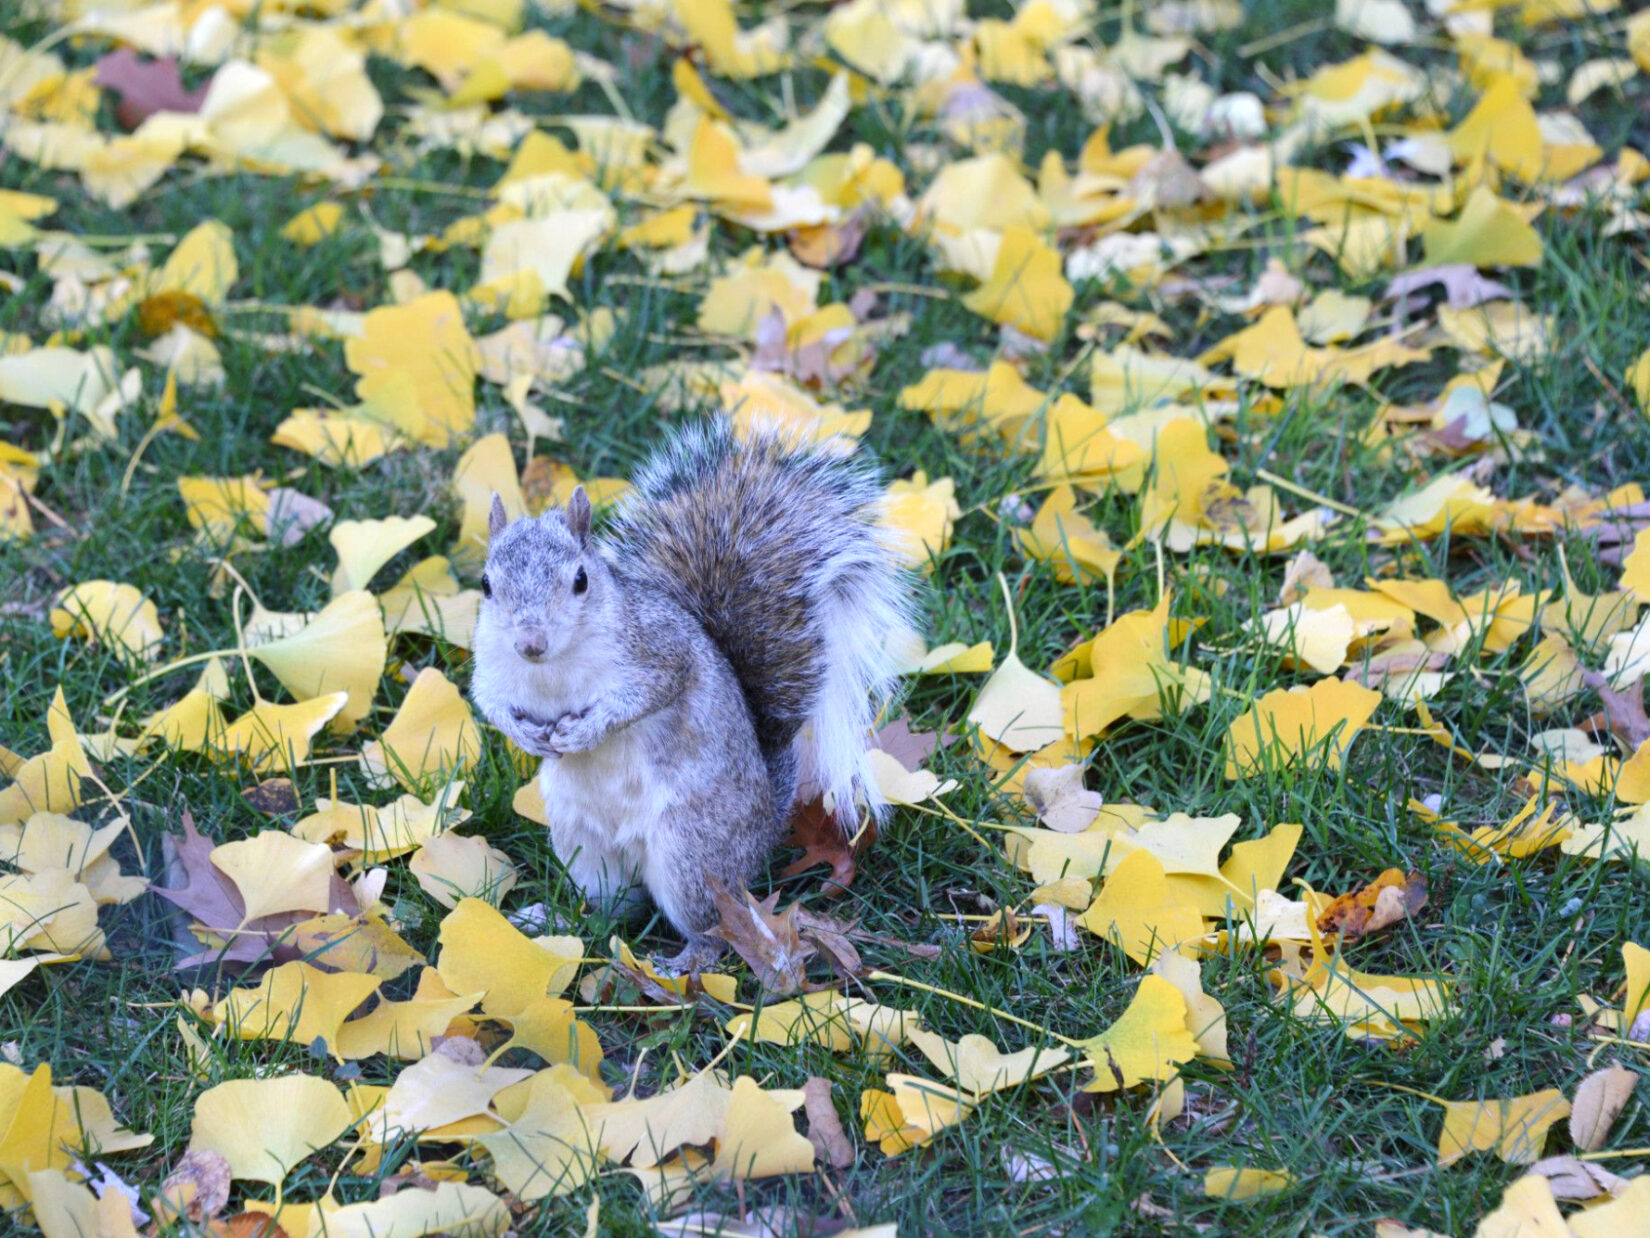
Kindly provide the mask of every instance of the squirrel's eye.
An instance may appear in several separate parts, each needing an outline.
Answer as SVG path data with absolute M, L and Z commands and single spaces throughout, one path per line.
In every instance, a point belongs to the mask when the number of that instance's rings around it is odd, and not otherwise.
M 485 573 L 481 579 L 480 588 L 484 598 L 490 599 L 493 593 L 489 578 Z
M 581 566 L 576 573 L 573 582 L 573 592 L 576 594 L 581 594 L 585 592 L 588 586 L 588 581 L 586 573 Z

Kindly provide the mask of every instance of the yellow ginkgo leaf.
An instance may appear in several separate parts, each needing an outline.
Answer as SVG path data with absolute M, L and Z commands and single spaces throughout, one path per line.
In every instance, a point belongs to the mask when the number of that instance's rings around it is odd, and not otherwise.
M 506 1202 L 482 1187 L 458 1181 L 438 1181 L 429 1187 L 408 1186 L 381 1198 L 342 1206 L 326 1195 L 313 1205 L 284 1203 L 280 1208 L 264 1201 L 247 1200 L 247 1213 L 270 1215 L 287 1238 L 377 1238 L 389 1235 L 455 1234 L 471 1238 L 496 1238 L 508 1230 L 512 1217 Z
M 941 1131 L 964 1120 L 974 1109 L 973 1103 L 956 1090 L 920 1077 L 894 1073 L 886 1077 L 890 1092 L 868 1089 L 861 1096 L 860 1112 L 865 1124 L 865 1136 L 868 1141 L 876 1141 L 885 1155 L 894 1156 L 932 1141 Z
M 968 716 L 968 721 L 979 727 L 983 735 L 1015 752 L 1033 751 L 1059 739 L 1064 733 L 1060 687 L 1026 667 L 1012 648 L 983 685 Z
M 1149 851 L 1142 849 L 1126 855 L 1110 873 L 1096 898 L 1076 922 L 1095 936 L 1117 941 L 1128 956 L 1143 965 L 1161 951 L 1179 949 L 1202 938 L 1205 923 L 1199 911 L 1176 898 L 1166 879 L 1161 862 Z
M 518 873 L 510 857 L 479 836 L 462 836 L 450 831 L 431 837 L 413 856 L 407 867 L 424 891 L 445 907 L 454 908 L 461 899 L 476 898 L 497 906 L 517 883 Z
M 994 661 L 994 651 L 990 641 L 983 641 L 970 646 L 957 641 L 937 646 L 929 650 L 911 666 L 909 673 L 924 674 L 982 674 L 991 672 Z
M 766 1092 L 750 1076 L 741 1076 L 733 1082 L 723 1128 L 716 1138 L 716 1157 L 710 1170 L 713 1176 L 748 1180 L 793 1173 L 809 1173 L 814 1167 L 814 1147 L 804 1135 L 797 1131 L 791 1113 L 803 1103 L 800 1091 L 782 1094 Z
M 1287 1189 L 1295 1181 L 1288 1172 L 1248 1168 L 1220 1167 L 1209 1168 L 1205 1173 L 1203 1190 L 1206 1196 L 1231 1202 L 1243 1202 Z
M 889 803 L 911 805 L 942 796 L 955 789 L 958 784 L 954 779 L 943 779 L 924 769 L 910 770 L 891 754 L 878 748 L 871 748 L 865 753 L 879 791 Z
M 1631 593 L 1641 601 L 1650 601 L 1650 528 L 1636 533 L 1631 551 L 1621 561 L 1620 589 Z
M 461 306 L 450 292 L 436 290 L 404 305 L 379 307 L 364 315 L 362 336 L 345 341 L 345 362 L 358 377 L 356 394 L 371 414 L 390 423 L 413 441 L 443 448 L 470 429 L 475 414 L 474 385 L 480 357 L 465 326 Z
M 1206 672 L 1176 662 L 1171 651 L 1180 625 L 1168 617 L 1170 597 L 1166 590 L 1152 611 L 1127 612 L 1068 657 L 1071 665 L 1087 664 L 1088 675 L 1068 681 L 1060 692 L 1066 734 L 1077 739 L 1099 734 L 1124 716 L 1147 721 L 1162 717 L 1165 707 L 1176 713 L 1208 700 L 1213 686 Z M 1064 659 L 1056 670 L 1065 678 L 1068 659 Z
M 949 547 L 954 522 L 962 515 L 955 497 L 955 480 L 942 477 L 930 483 L 925 472 L 919 470 L 909 479 L 890 482 L 881 510 L 880 523 L 891 535 L 891 539 L 905 564 L 925 571 L 931 569 L 935 560 Z
M 1012 1087 L 1047 1073 L 1068 1061 L 1072 1055 L 1067 1050 L 1034 1045 L 1014 1053 L 1003 1053 L 986 1037 L 967 1034 L 954 1043 L 917 1026 L 907 1031 L 908 1040 L 917 1046 L 933 1065 L 962 1091 L 975 1098 Z
M 350 591 L 366 589 L 372 577 L 383 565 L 435 527 L 435 522 L 426 515 L 409 518 L 394 516 L 379 520 L 337 522 L 330 531 L 328 539 L 339 557 L 331 578 L 332 593 L 335 598 Z
M 454 562 L 478 570 L 485 559 L 489 536 L 489 514 L 493 494 L 498 495 L 510 520 L 526 513 L 526 504 L 507 437 L 502 432 L 481 437 L 465 451 L 454 469 L 452 488 L 462 507 L 460 528 L 451 553 Z
M 359 588 L 338 596 L 295 631 L 271 640 L 255 640 L 256 633 L 249 636 L 247 652 L 270 669 L 294 696 L 304 701 L 328 693 L 343 693 L 347 699 L 330 723 L 333 731 L 351 731 L 370 711 L 389 650 L 381 610 L 372 595 Z
M 441 921 L 439 937 L 441 949 L 436 966 L 442 980 L 452 992 L 483 991 L 482 1008 L 487 1014 L 507 1017 L 519 1013 L 541 997 L 560 995 L 571 983 L 584 956 L 583 942 L 571 937 L 528 938 L 491 905 L 479 899 L 465 899 Z
M 595 1031 L 575 1016 L 573 1003 L 558 997 L 542 997 L 531 1002 L 521 1010 L 508 1016 L 495 1016 L 511 1027 L 510 1045 L 533 1053 L 551 1065 L 565 1063 L 571 1065 L 593 1080 L 600 1081 L 600 1066 L 604 1055 Z
M 47 751 L 12 764 L 0 771 L 12 779 L 11 784 L 0 791 L 0 823 L 22 823 L 38 811 L 73 812 L 84 800 L 83 780 L 91 776 L 92 770 L 88 757 L 77 737 L 72 734 L 53 743 Z
M 1590 1224 L 1594 1211 L 1579 1212 L 1574 1216 L 1575 1225 L 1568 1224 L 1560 1211 L 1549 1179 L 1538 1173 L 1530 1173 L 1509 1185 L 1504 1192 L 1499 1206 L 1481 1219 L 1474 1233 L 1474 1238 L 1596 1238 L 1608 1238 L 1632 1232 L 1630 1220 L 1618 1218 L 1618 1227 L 1605 1218 L 1603 1227 L 1594 1229 Z M 1632 1222 L 1641 1219 L 1642 1213 L 1634 1212 Z M 1608 1205 L 1598 1212 L 1613 1211 L 1613 1205 Z
M 32 1203 L 34 1223 L 46 1238 L 77 1238 L 81 1235 L 95 1235 L 99 1238 L 137 1238 L 130 1202 L 119 1190 L 107 1190 L 101 1198 L 85 1186 L 69 1180 L 62 1169 L 56 1167 L 28 1171 L 26 1180 L 27 1192 Z
M 293 412 L 277 426 L 270 439 L 272 443 L 308 454 L 329 467 L 357 469 L 390 452 L 404 447 L 407 441 L 394 429 L 378 421 L 328 410 L 299 409 Z
M 89 889 L 64 868 L 51 868 L 38 873 L 0 875 L 0 953 L 11 955 L 35 950 L 48 955 L 46 962 L 66 961 L 82 957 L 107 958 L 103 934 L 97 923 L 97 902 Z
M 463 648 L 472 647 L 482 594 L 476 589 L 462 590 L 445 556 L 432 556 L 414 565 L 389 589 L 379 596 L 388 634 L 419 633 L 436 637 Z
M 94 580 L 71 586 L 58 594 L 49 618 L 53 632 L 60 639 L 73 635 L 112 646 L 121 656 L 133 661 L 154 661 L 163 635 L 158 611 L 154 603 L 133 585 L 104 580 Z
M 600 1157 L 593 1130 L 579 1107 L 591 1101 L 577 1076 L 569 1077 L 565 1066 L 536 1073 L 528 1082 L 513 1087 L 498 1098 L 500 1111 L 510 1124 L 498 1132 L 480 1135 L 475 1141 L 488 1151 L 497 1179 L 519 1199 L 533 1201 L 566 1194 L 584 1185 L 595 1174 Z
M 532 1076 L 533 1071 L 487 1065 L 478 1051 L 472 1057 L 450 1051 L 432 1053 L 400 1071 L 384 1098 L 384 1104 L 369 1116 L 369 1129 L 375 1141 L 383 1143 L 411 1134 L 421 1134 L 477 1118 L 486 1119 L 478 1126 L 478 1133 L 497 1128 L 501 1123 L 490 1119 L 489 1112 L 493 1097 L 502 1089 Z M 469 1042 L 470 1049 L 480 1048 Z
M 333 853 L 326 846 L 310 843 L 279 830 L 262 830 L 251 838 L 225 843 L 213 848 L 210 859 L 215 867 L 232 881 L 243 898 L 247 922 L 276 913 L 294 911 L 331 912 L 331 890 L 335 872 Z
M 428 1054 L 436 1037 L 445 1036 L 453 1021 L 474 1008 L 482 994 L 453 995 L 434 968 L 424 968 L 420 973 L 418 987 L 412 998 L 405 1001 L 381 1000 L 368 1014 L 340 1025 L 336 1030 L 336 1040 L 328 1039 L 329 1048 L 344 1060 L 358 1060 L 380 1054 L 405 1060 L 416 1060 Z
M 108 854 L 110 846 L 130 828 L 130 821 L 124 815 L 97 829 L 75 819 L 56 813 L 36 813 L 21 826 L 0 824 L 0 860 L 26 873 L 35 874 L 54 868 L 63 868 L 90 890 L 99 903 L 127 903 L 147 889 L 147 880 L 122 874 L 117 860 Z
M 227 1161 L 233 1178 L 279 1186 L 291 1169 L 311 1155 L 330 1146 L 356 1123 L 348 1102 L 333 1084 L 319 1077 L 299 1074 L 272 1078 L 231 1080 L 207 1090 L 196 1100 L 190 1150 L 215 1152 Z
M 1076 492 L 1068 484 L 1052 489 L 1036 513 L 1029 529 L 1015 529 L 1015 537 L 1023 555 L 1050 563 L 1054 566 L 1056 579 L 1065 584 L 1086 584 L 1099 580 L 1111 581 L 1123 553 L 1113 546 L 1107 534 L 1077 510 Z
M 448 778 L 474 762 L 480 756 L 480 740 L 470 707 L 458 690 L 437 668 L 427 667 L 419 673 L 397 713 L 381 737 L 365 746 L 360 759 L 370 781 L 377 786 L 389 786 L 397 782 L 414 792 L 434 777 Z
M 9 1065 L 3 1079 L 8 1112 L 0 1118 L 0 1182 L 11 1189 L 5 1193 L 13 1206 L 27 1199 L 30 1172 L 48 1169 L 69 1171 L 76 1162 L 72 1150 L 85 1139 L 72 1099 L 68 1104 L 53 1086 L 51 1065 L 42 1062 L 29 1074 Z
M 1650 417 L 1650 348 L 1639 355 L 1625 373 L 1624 378 L 1637 400 L 1640 410 Z
M 1537 265 L 1541 260 L 1543 249 L 1540 236 L 1529 223 L 1527 214 L 1499 197 L 1489 188 L 1481 185 L 1472 192 L 1458 218 L 1452 222 L 1436 220 L 1428 224 L 1422 232 L 1426 265 L 1431 266 L 1466 264 L 1478 267 Z
M 1141 1083 L 1172 1078 L 1178 1065 L 1198 1056 L 1198 1043 L 1186 1026 L 1187 1010 L 1184 998 L 1176 987 L 1158 975 L 1145 975 L 1125 1012 L 1108 1029 L 1078 1045 L 1096 1072 L 1086 1091 L 1105 1092 L 1129 1088 Z
M 615 1161 L 627 1161 L 638 1168 L 651 1168 L 680 1146 L 708 1144 L 724 1131 L 732 1093 L 711 1070 L 695 1074 L 678 1085 L 642 1100 L 633 1098 L 588 1106 L 583 1111 L 604 1154 Z
M 1438 1147 L 1438 1165 L 1448 1166 L 1471 1152 L 1493 1150 L 1500 1159 L 1509 1163 L 1532 1163 L 1540 1158 L 1549 1128 L 1570 1115 L 1570 1103 L 1558 1089 L 1547 1089 L 1541 1092 L 1502 1100 L 1444 1102 L 1445 1116 Z
M 752 339 L 758 326 L 776 311 L 788 323 L 800 320 L 815 310 L 822 274 L 804 267 L 783 250 L 766 256 L 759 247 L 744 253 L 725 273 L 712 281 L 701 302 L 697 319 L 698 327 L 707 334 Z
M 243 1040 L 286 1040 L 307 1049 L 318 1039 L 324 1042 L 326 1051 L 338 1055 L 339 1026 L 381 985 L 380 977 L 347 972 L 325 972 L 299 960 L 280 965 L 267 972 L 256 987 L 235 989 L 213 1008 L 213 1017 L 227 1028 L 229 1034 Z
M 233 234 L 228 226 L 218 220 L 208 219 L 197 225 L 180 240 L 159 271 L 154 274 L 147 288 L 148 295 L 177 292 L 192 295 L 208 307 L 221 304 L 239 273 L 233 245 Z
M 371 866 L 416 850 L 446 830 L 456 827 L 471 817 L 468 810 L 456 806 L 466 784 L 457 780 L 441 788 L 428 803 L 413 795 L 404 795 L 387 805 L 375 807 L 317 798 L 316 811 L 293 824 L 291 833 L 310 842 L 360 852 L 356 862 Z
M 989 279 L 979 288 L 961 299 L 963 306 L 995 322 L 1010 325 L 1038 340 L 1052 341 L 1058 333 L 1076 295 L 1063 275 L 1060 254 L 1028 227 L 1016 226 L 1005 229 Z
M 930 371 L 917 383 L 902 389 L 899 402 L 904 409 L 926 411 L 937 426 L 950 430 L 964 430 L 984 424 L 1005 440 L 1013 441 L 1050 398 L 1045 393 L 1028 385 L 1015 367 L 1006 361 L 996 361 L 983 373 L 970 370 L 938 369 Z
M 1310 762 L 1337 771 L 1348 747 L 1382 700 L 1381 693 L 1358 684 L 1324 678 L 1308 688 L 1280 689 L 1265 694 L 1251 708 L 1233 722 L 1227 734 L 1225 775 L 1230 779 L 1250 777 L 1266 771 Z
M 324 201 L 315 204 L 298 213 L 282 227 L 281 234 L 284 238 L 303 248 L 313 247 L 337 231 L 343 216 L 343 206 L 338 202 Z
M 1011 629 L 1011 645 L 1001 664 L 984 683 L 968 715 L 968 721 L 978 727 L 982 735 L 1014 752 L 1033 752 L 1057 741 L 1065 734 L 1060 686 L 1028 669 L 1017 656 L 1017 626 L 1007 582 L 999 577 Z

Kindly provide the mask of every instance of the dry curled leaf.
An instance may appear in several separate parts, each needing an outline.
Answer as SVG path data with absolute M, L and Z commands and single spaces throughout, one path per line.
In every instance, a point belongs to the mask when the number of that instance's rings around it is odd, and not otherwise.
M 1577 1086 L 1569 1119 L 1569 1128 L 1572 1141 L 1579 1150 L 1596 1151 L 1604 1145 L 1612 1127 L 1633 1094 L 1638 1082 L 1636 1073 L 1618 1064 L 1613 1064 L 1590 1074 Z
M 143 61 L 132 48 L 122 48 L 107 54 L 96 62 L 95 82 L 119 96 L 115 109 L 116 118 L 123 128 L 131 131 L 156 112 L 196 114 L 208 95 L 205 85 L 190 90 L 183 87 L 178 60 L 172 57 Z
M 830 1081 L 816 1075 L 807 1079 L 803 1086 L 804 1106 L 809 1126 L 807 1136 L 820 1160 L 838 1169 L 846 1168 L 855 1161 L 855 1151 L 843 1127 L 832 1100 Z
M 184 1220 L 196 1224 L 213 1221 L 227 1204 L 231 1185 L 231 1167 L 225 1157 L 214 1150 L 194 1149 L 184 1153 L 162 1184 L 154 1203 L 156 1213 L 162 1219 Z
M 786 996 L 800 990 L 805 978 L 807 962 L 817 949 L 800 938 L 796 921 L 801 906 L 794 903 L 782 912 L 776 910 L 780 895 L 777 891 L 759 903 L 746 889 L 736 893 L 719 888 L 712 893 L 721 920 L 708 934 L 728 943 L 753 970 L 767 993 Z
M 1427 902 L 1428 890 L 1425 878 L 1415 870 L 1407 874 L 1397 869 L 1389 869 L 1361 889 L 1341 895 L 1330 903 L 1319 916 L 1318 927 L 1322 933 L 1338 933 L 1342 943 L 1348 943 L 1388 927 L 1417 913 Z
M 1064 833 L 1077 833 L 1087 829 L 1103 806 L 1103 798 L 1099 793 L 1087 790 L 1083 784 L 1083 766 L 1069 764 L 1055 767 L 1032 769 L 1026 774 L 1024 782 L 1026 798 L 1042 823 L 1049 828 Z
M 824 880 L 821 891 L 826 897 L 841 897 L 853 882 L 856 872 L 858 852 L 875 837 L 874 828 L 868 827 L 856 843 L 849 839 L 836 816 L 825 808 L 820 800 L 812 800 L 796 809 L 793 815 L 790 835 L 784 841 L 784 845 L 803 848 L 804 854 L 780 870 L 781 879 L 793 876 L 820 864 L 828 864 L 832 873 Z
M 255 811 L 266 815 L 277 816 L 297 813 L 300 806 L 296 789 L 292 781 L 286 778 L 273 778 L 242 789 L 242 796 L 247 805 Z

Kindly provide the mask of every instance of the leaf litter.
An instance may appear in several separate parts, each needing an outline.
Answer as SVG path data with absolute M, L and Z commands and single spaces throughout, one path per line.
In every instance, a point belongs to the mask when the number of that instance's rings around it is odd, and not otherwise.
M 60 579 L 35 621 L 80 658 L 107 657 L 109 696 L 78 722 L 57 689 L 31 751 L 0 746 L 1 998 L 38 1001 L 38 969 L 123 966 L 105 924 L 149 891 L 178 909 L 178 969 L 206 984 L 175 1004 L 179 1061 L 255 1064 L 192 1092 L 190 1132 L 143 1187 L 67 1154 L 144 1149 L 96 1090 L 54 1086 L 51 1063 L 15 1066 L 0 1113 L 0 1191 L 47 1233 L 135 1233 L 141 1211 L 239 1233 L 265 1216 L 283 1232 L 503 1233 L 535 1206 L 626 1171 L 668 1212 L 687 1185 L 813 1174 L 940 1143 L 987 1105 L 1035 1115 L 1068 1075 L 1121 1109 L 1155 1089 L 1153 1132 L 1194 1191 L 1245 1208 L 1297 1189 L 1312 1166 L 1185 1164 L 1174 1153 L 1187 1079 L 1218 1084 L 1231 1059 L 1215 960 L 1254 950 L 1279 1010 L 1319 1031 L 1404 1054 L 1456 1009 L 1458 979 L 1427 923 L 1431 864 L 1346 875 L 1333 899 L 1288 876 L 1315 863 L 1302 825 L 1119 799 L 1099 757 L 1142 730 L 1233 706 L 1212 758 L 1220 790 L 1342 777 L 1374 745 L 1408 734 L 1475 774 L 1510 768 L 1516 800 L 1475 821 L 1438 801 L 1410 805 L 1436 856 L 1522 872 L 1570 858 L 1633 870 L 1650 837 L 1650 752 L 1639 607 L 1650 595 L 1642 485 L 1544 477 L 1539 421 L 1519 378 L 1564 347 L 1561 322 L 1527 297 L 1558 228 L 1591 227 L 1605 246 L 1642 239 L 1645 154 L 1601 145 L 1598 104 L 1650 69 L 1650 22 L 1625 12 L 1572 67 L 1548 54 L 1569 22 L 1615 4 L 1430 8 L 1342 0 L 1332 25 L 1370 47 L 1283 81 L 1255 57 L 1275 44 L 1239 6 L 1164 0 L 1101 29 L 1098 5 L 1034 0 L 990 17 L 962 5 L 850 4 L 758 14 L 722 0 L 608 6 L 600 18 L 663 52 L 675 104 L 656 126 L 634 118 L 625 77 L 557 2 L 414 5 L 30 7 L 48 33 L 0 37 L 6 163 L 40 192 L 0 189 L 5 288 L 23 309 L 0 335 L 0 541 L 53 547 L 74 530 L 45 500 L 83 460 L 123 454 L 128 483 L 160 433 L 198 440 L 191 403 L 227 379 L 231 351 L 343 361 L 317 407 L 280 408 L 259 428 L 292 472 L 175 476 L 173 562 L 234 616 L 201 651 L 202 618 L 147 577 Z M 489 498 L 540 511 L 580 481 L 557 452 L 591 431 L 579 395 L 634 312 L 623 293 L 588 297 L 587 270 L 627 255 L 629 281 L 685 294 L 673 359 L 619 379 L 663 408 L 723 406 L 741 434 L 773 430 L 843 449 L 897 421 L 1028 480 L 985 495 L 894 456 L 883 522 L 913 571 L 992 608 L 992 581 L 957 576 L 958 531 L 996 517 L 1022 563 L 1080 600 L 1055 659 L 1022 640 L 1024 588 L 999 575 L 1006 653 L 955 610 L 909 666 L 957 694 L 934 732 L 884 718 L 874 765 L 900 831 L 929 816 L 966 830 L 1019 895 L 941 941 L 889 936 L 774 893 L 720 892 L 721 935 L 742 964 L 673 977 L 630 948 L 511 924 L 536 860 L 464 832 L 468 778 L 501 751 L 448 674 L 471 638 Z M 1576 998 L 1580 1025 L 1624 1060 L 1523 1093 L 1439 1099 L 1438 1166 L 1486 1152 L 1528 1168 L 1477 1232 L 1605 1233 L 1642 1215 L 1643 1182 L 1600 1167 L 1642 1069 L 1650 954 L 1622 940 L 1623 990 Z M 365 236 L 386 292 L 283 307 L 250 301 L 249 238 L 208 217 L 179 237 L 77 235 L 77 198 L 117 212 L 202 177 L 295 178 L 305 202 L 278 230 L 284 257 Z M 1002 1010 L 1023 1048 L 970 1031 L 951 1039 L 894 1000 L 917 989 L 961 1013 L 977 1004 L 897 971 L 951 947 L 1013 969 L 1044 944 L 1059 955 L 1108 957 L 1128 976 L 1108 1026 L 1054 1031 L 1060 1012 Z M 860 1151 L 822 1076 L 800 1086 L 679 1059 L 647 1096 L 603 1062 L 669 1012 L 718 1022 L 728 1038 L 857 1055 L 884 1077 L 858 1094 Z M 1320 494 L 1251 453 L 1252 423 L 1332 397 L 1375 404 L 1363 446 L 1408 479 L 1398 495 Z M 105 785 L 127 760 L 241 786 L 253 829 L 176 814 L 147 878 L 126 866 L 135 788 Z M 822 893 L 851 907 L 857 875 L 893 852 L 870 825 L 849 839 L 822 803 L 798 812 L 780 880 L 827 865 Z M 1457 683 L 1498 681 L 1557 725 L 1514 756 L 1431 712 Z M 438 152 L 481 160 L 487 186 L 436 186 L 459 205 L 427 234 L 385 226 L 372 203 Z M 374 466 L 436 468 L 460 515 L 357 510 L 349 488 Z M 1278 603 L 1234 634 L 1210 630 L 1207 553 L 1243 561 Z M 246 581 L 275 549 L 319 542 L 325 600 L 286 581 L 265 609 Z M 345 1169 L 369 1172 L 399 1138 L 432 1158 L 379 1200 L 336 1197 Z M 928 346 L 893 400 L 879 370 L 937 302 L 967 338 Z M 1650 351 L 1598 381 L 1602 417 L 1650 414 Z M 1438 947 L 1430 974 L 1365 973 L 1352 960 L 1402 932 Z M 767 1231 L 797 1218 L 742 1206 L 739 1218 L 687 1211 L 660 1232 Z M 1029 120 L 1056 109 L 1081 119 L 1087 138 L 1032 155 Z M 1582 593 L 1563 552 L 1580 543 L 1621 570 Z M 1232 31 L 1250 90 L 1233 90 L 1201 40 Z M 890 244 L 919 253 L 915 287 L 869 277 Z M 858 123 L 895 107 L 918 140 L 879 147 Z M 1361 547 L 1370 576 L 1339 584 L 1314 551 Z M 1117 592 L 1151 563 L 1155 606 L 1115 613 Z M 964 819 L 945 802 L 960 787 L 988 792 L 996 820 Z M 1522 564 L 1488 582 L 1472 565 L 1492 545 Z M 1257 245 L 1256 279 L 1230 277 L 1218 256 Z M 1266 209 L 1301 225 L 1297 247 L 1256 227 Z M 327 1188 L 285 1186 L 310 1159 L 334 1171 Z M 364 804 L 314 781 L 345 763 Z M 1238 641 L 1263 674 L 1234 676 L 1221 641 Z M 381 1084 L 322 1069 L 377 1059 Z M 612 114 L 570 110 L 590 82 Z M 625 483 L 583 478 L 602 503 Z M 1571 1152 L 1543 1155 L 1562 1121 Z

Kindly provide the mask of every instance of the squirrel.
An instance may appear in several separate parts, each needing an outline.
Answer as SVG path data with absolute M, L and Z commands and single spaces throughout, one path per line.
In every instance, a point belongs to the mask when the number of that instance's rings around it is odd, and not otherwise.
M 472 697 L 482 713 L 523 751 L 543 758 L 538 777 L 556 857 L 590 898 L 617 912 L 635 905 L 640 884 L 687 944 L 668 965 L 686 972 L 714 959 L 724 944 L 708 935 L 718 921 L 714 892 L 745 888 L 784 836 L 804 768 L 829 795 L 845 830 L 857 819 L 856 797 L 877 818 L 887 810 L 866 758 L 875 707 L 889 698 L 912 627 L 912 584 L 877 521 L 882 490 L 876 466 L 833 443 L 809 447 L 768 435 L 741 440 L 720 420 L 677 432 L 639 471 L 607 536 L 593 534 L 591 504 L 580 486 L 563 508 L 511 522 L 495 493 L 473 654 Z

